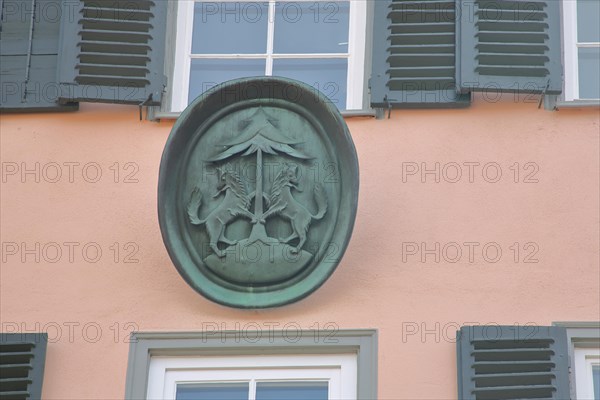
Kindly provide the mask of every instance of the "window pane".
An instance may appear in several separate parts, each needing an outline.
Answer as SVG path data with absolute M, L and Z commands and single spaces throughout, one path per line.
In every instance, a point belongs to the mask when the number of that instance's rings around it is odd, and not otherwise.
M 216 85 L 232 79 L 255 76 L 264 76 L 265 72 L 265 59 L 193 59 L 191 62 L 188 104 L 205 91 Z
M 592 367 L 593 384 L 594 390 L 594 396 L 595 400 L 600 400 L 600 365 L 596 365 Z
M 267 39 L 268 3 L 250 2 L 196 2 L 194 8 L 194 20 L 192 46 L 192 54 L 216 54 L 239 53 L 247 54 L 266 53 Z
M 600 1 L 596 0 L 577 0 L 577 15 L 578 13 L 577 21 L 578 36 L 577 40 L 580 42 L 600 42 L 600 26 L 599 22 L 600 8 Z
M 281 2 L 276 5 L 274 45 L 274 53 L 348 53 L 349 17 L 350 2 L 311 2 Z
M 201 384 L 183 384 L 177 385 L 176 400 L 248 400 L 249 388 L 249 383 L 203 383 Z
M 256 400 L 328 400 L 328 382 L 258 382 L 256 389 Z
M 341 110 L 346 110 L 347 76 L 348 63 L 347 59 L 275 59 L 273 65 L 273 75 L 295 79 L 306 83 L 314 87 L 319 90 L 325 95 Z
M 600 48 L 579 48 L 579 76 L 580 98 L 583 99 L 600 99 Z

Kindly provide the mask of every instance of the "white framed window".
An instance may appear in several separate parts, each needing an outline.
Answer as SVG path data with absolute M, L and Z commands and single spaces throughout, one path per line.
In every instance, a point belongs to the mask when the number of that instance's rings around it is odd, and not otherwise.
M 574 365 L 577 400 L 600 400 L 600 348 L 575 348 L 573 353 L 574 357 L 573 363 Z
M 367 0 L 338 0 L 328 1 L 306 0 L 223 0 L 217 1 L 181 0 L 176 3 L 174 63 L 170 89 L 170 112 L 181 112 L 197 96 L 215 85 L 231 79 L 254 76 L 281 76 L 302 81 L 321 91 L 341 110 L 360 110 L 364 109 L 366 35 L 367 27 Z
M 554 322 L 553 325 L 560 326 L 566 328 L 568 350 L 570 371 L 570 398 L 574 400 L 600 400 L 600 321 L 592 322 Z
M 295 400 L 311 398 L 315 400 L 342 399 L 377 399 L 377 331 L 364 329 L 327 331 L 313 330 L 273 330 L 271 325 L 268 330 L 246 331 L 156 332 L 132 332 L 127 374 L 125 399 L 168 399 L 189 400 L 226 398 L 230 400 L 245 399 L 265 400 L 278 399 Z
M 564 60 L 564 100 L 568 102 L 579 101 L 600 100 L 600 0 L 563 0 L 563 38 Z
M 152 357 L 150 361 L 148 392 L 148 399 L 190 400 L 195 399 L 265 400 L 280 399 L 297 400 L 309 398 L 317 400 L 340 399 L 357 399 L 357 354 L 313 355 L 295 354 L 282 355 L 179 357 Z

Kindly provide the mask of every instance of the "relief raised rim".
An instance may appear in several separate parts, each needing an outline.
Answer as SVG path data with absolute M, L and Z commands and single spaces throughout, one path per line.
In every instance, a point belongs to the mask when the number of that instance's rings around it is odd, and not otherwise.
M 178 271 L 190 286 L 204 296 L 218 303 L 235 308 L 263 308 L 280 306 L 297 301 L 307 296 L 323 284 L 339 265 L 350 239 L 355 219 L 358 200 L 359 174 L 356 151 L 346 124 L 336 107 L 328 101 L 324 95 L 304 83 L 288 79 L 268 77 L 238 79 L 221 84 L 206 92 L 186 108 L 173 127 L 165 146 L 161 161 L 158 188 L 158 214 L 162 237 L 170 257 Z M 308 273 L 302 274 L 302 279 L 295 278 L 273 285 L 266 285 L 258 291 L 252 287 L 221 282 L 206 273 L 206 266 L 199 267 L 187 248 L 183 232 L 187 230 L 181 216 L 181 173 L 186 167 L 190 145 L 200 139 L 215 121 L 215 115 L 224 109 L 240 109 L 256 107 L 260 105 L 288 108 L 321 127 L 315 127 L 316 131 L 322 129 L 330 143 L 325 143 L 325 138 L 319 137 L 322 143 L 331 147 L 328 153 L 336 155 L 340 173 L 340 189 L 341 195 L 332 240 L 341 247 L 336 262 L 323 262 L 321 258 Z M 291 86 L 298 92 L 293 101 L 284 95 Z M 259 88 L 264 97 L 251 97 L 251 88 Z

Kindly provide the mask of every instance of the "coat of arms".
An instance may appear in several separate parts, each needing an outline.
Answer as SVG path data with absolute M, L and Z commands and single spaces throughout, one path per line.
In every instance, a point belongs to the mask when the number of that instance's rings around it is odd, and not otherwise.
M 258 282 L 275 281 L 295 273 L 309 262 L 312 254 L 303 250 L 311 223 L 322 219 L 327 211 L 327 200 L 325 192 L 320 183 L 316 183 L 312 189 L 316 209 L 312 213 L 309 206 L 298 201 L 292 192 L 305 190 L 300 187 L 302 165 L 296 162 L 313 158 L 294 148 L 299 142 L 288 137 L 280 130 L 276 119 L 270 116 L 260 106 L 251 118 L 241 122 L 239 135 L 234 141 L 222 144 L 223 150 L 207 161 L 216 166 L 218 184 L 212 197 L 220 200 L 220 204 L 211 210 L 203 210 L 202 199 L 205 195 L 200 187 L 194 187 L 187 205 L 187 215 L 191 224 L 205 227 L 209 238 L 209 246 L 213 253 L 204 260 L 219 275 L 241 277 Z M 255 160 L 255 187 L 247 188 L 236 168 L 226 161 L 246 156 Z M 249 236 L 241 240 L 232 240 L 226 236 L 227 225 L 239 218 L 249 220 L 253 227 Z M 291 234 L 285 238 L 269 237 L 265 226 L 268 219 L 277 216 L 283 218 L 291 227 Z M 266 154 L 277 157 L 282 161 L 274 164 L 279 168 L 268 190 L 263 174 L 265 170 L 262 157 Z
M 318 288 L 331 274 L 339 263 L 350 237 L 356 211 L 358 190 L 358 167 L 355 150 L 343 119 L 336 108 L 320 93 L 300 82 L 271 77 L 246 79 L 226 83 L 205 93 L 186 109 L 173 128 L 163 154 L 159 182 L 159 219 L 164 241 L 175 266 L 190 285 L 205 296 L 220 303 L 240 308 L 257 308 L 278 306 L 298 300 Z

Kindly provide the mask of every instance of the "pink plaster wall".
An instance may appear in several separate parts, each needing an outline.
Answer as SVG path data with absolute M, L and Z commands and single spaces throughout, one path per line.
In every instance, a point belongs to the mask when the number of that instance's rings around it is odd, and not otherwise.
M 455 329 L 464 323 L 543 324 L 567 320 L 599 320 L 600 311 L 599 226 L 599 109 L 549 111 L 537 110 L 537 104 L 505 102 L 492 104 L 478 98 L 468 110 L 394 111 L 391 119 L 347 118 L 359 155 L 361 179 L 360 201 L 355 230 L 346 255 L 329 282 L 307 299 L 284 308 L 261 311 L 239 311 L 216 305 L 194 292 L 176 272 L 162 243 L 157 219 L 156 194 L 159 160 L 173 122 L 138 122 L 137 108 L 84 104 L 78 113 L 1 116 L 1 152 L 3 173 L 1 196 L 1 230 L 4 260 L 0 271 L 2 331 L 46 330 L 50 337 L 44 383 L 45 399 L 123 399 L 129 346 L 125 341 L 130 331 L 200 331 L 216 323 L 230 329 L 261 326 L 266 322 L 296 323 L 306 330 L 331 323 L 340 328 L 375 328 L 379 330 L 379 394 L 382 399 L 451 399 L 456 398 Z M 403 257 L 403 244 L 425 242 L 430 249 L 436 244 L 479 242 L 471 264 L 466 246 L 459 262 L 436 261 L 431 253 L 422 263 L 420 253 Z M 467 166 L 459 183 L 436 182 L 431 174 L 423 184 L 420 175 L 403 177 L 403 163 L 423 163 L 432 169 L 438 161 L 452 180 L 450 163 L 480 162 L 470 184 Z M 488 183 L 482 175 L 482 165 L 496 162 L 504 173 L 498 183 Z M 97 243 L 103 251 L 97 263 L 87 262 L 80 253 L 85 243 Z M 493 242 L 502 248 L 502 258 L 494 264 L 483 257 L 482 246 Z M 6 175 L 14 164 L 32 169 L 40 162 L 40 183 L 34 175 Z M 138 246 L 137 263 L 124 263 L 124 244 L 132 242 Z M 524 183 L 525 163 L 536 163 L 538 183 Z M 10 242 L 33 249 L 40 243 L 39 262 L 20 248 L 15 256 Z M 537 245 L 536 263 L 523 263 L 527 242 Z M 139 168 L 133 183 L 123 183 L 128 161 Z M 95 184 L 92 165 L 82 177 L 82 166 L 94 162 L 102 168 L 102 178 Z M 71 263 L 65 242 L 79 242 Z M 53 184 L 55 170 L 52 163 L 63 165 L 61 180 Z M 55 262 L 48 262 L 57 257 L 51 243 L 59 243 L 64 254 Z M 513 163 L 521 165 L 520 183 L 514 183 Z M 69 182 L 67 162 L 75 162 L 73 182 Z M 519 263 L 509 246 L 520 242 Z M 114 260 L 113 242 L 121 246 L 118 262 Z M 116 181 L 112 167 L 117 161 L 122 172 Z M 448 249 L 447 259 L 456 255 Z

